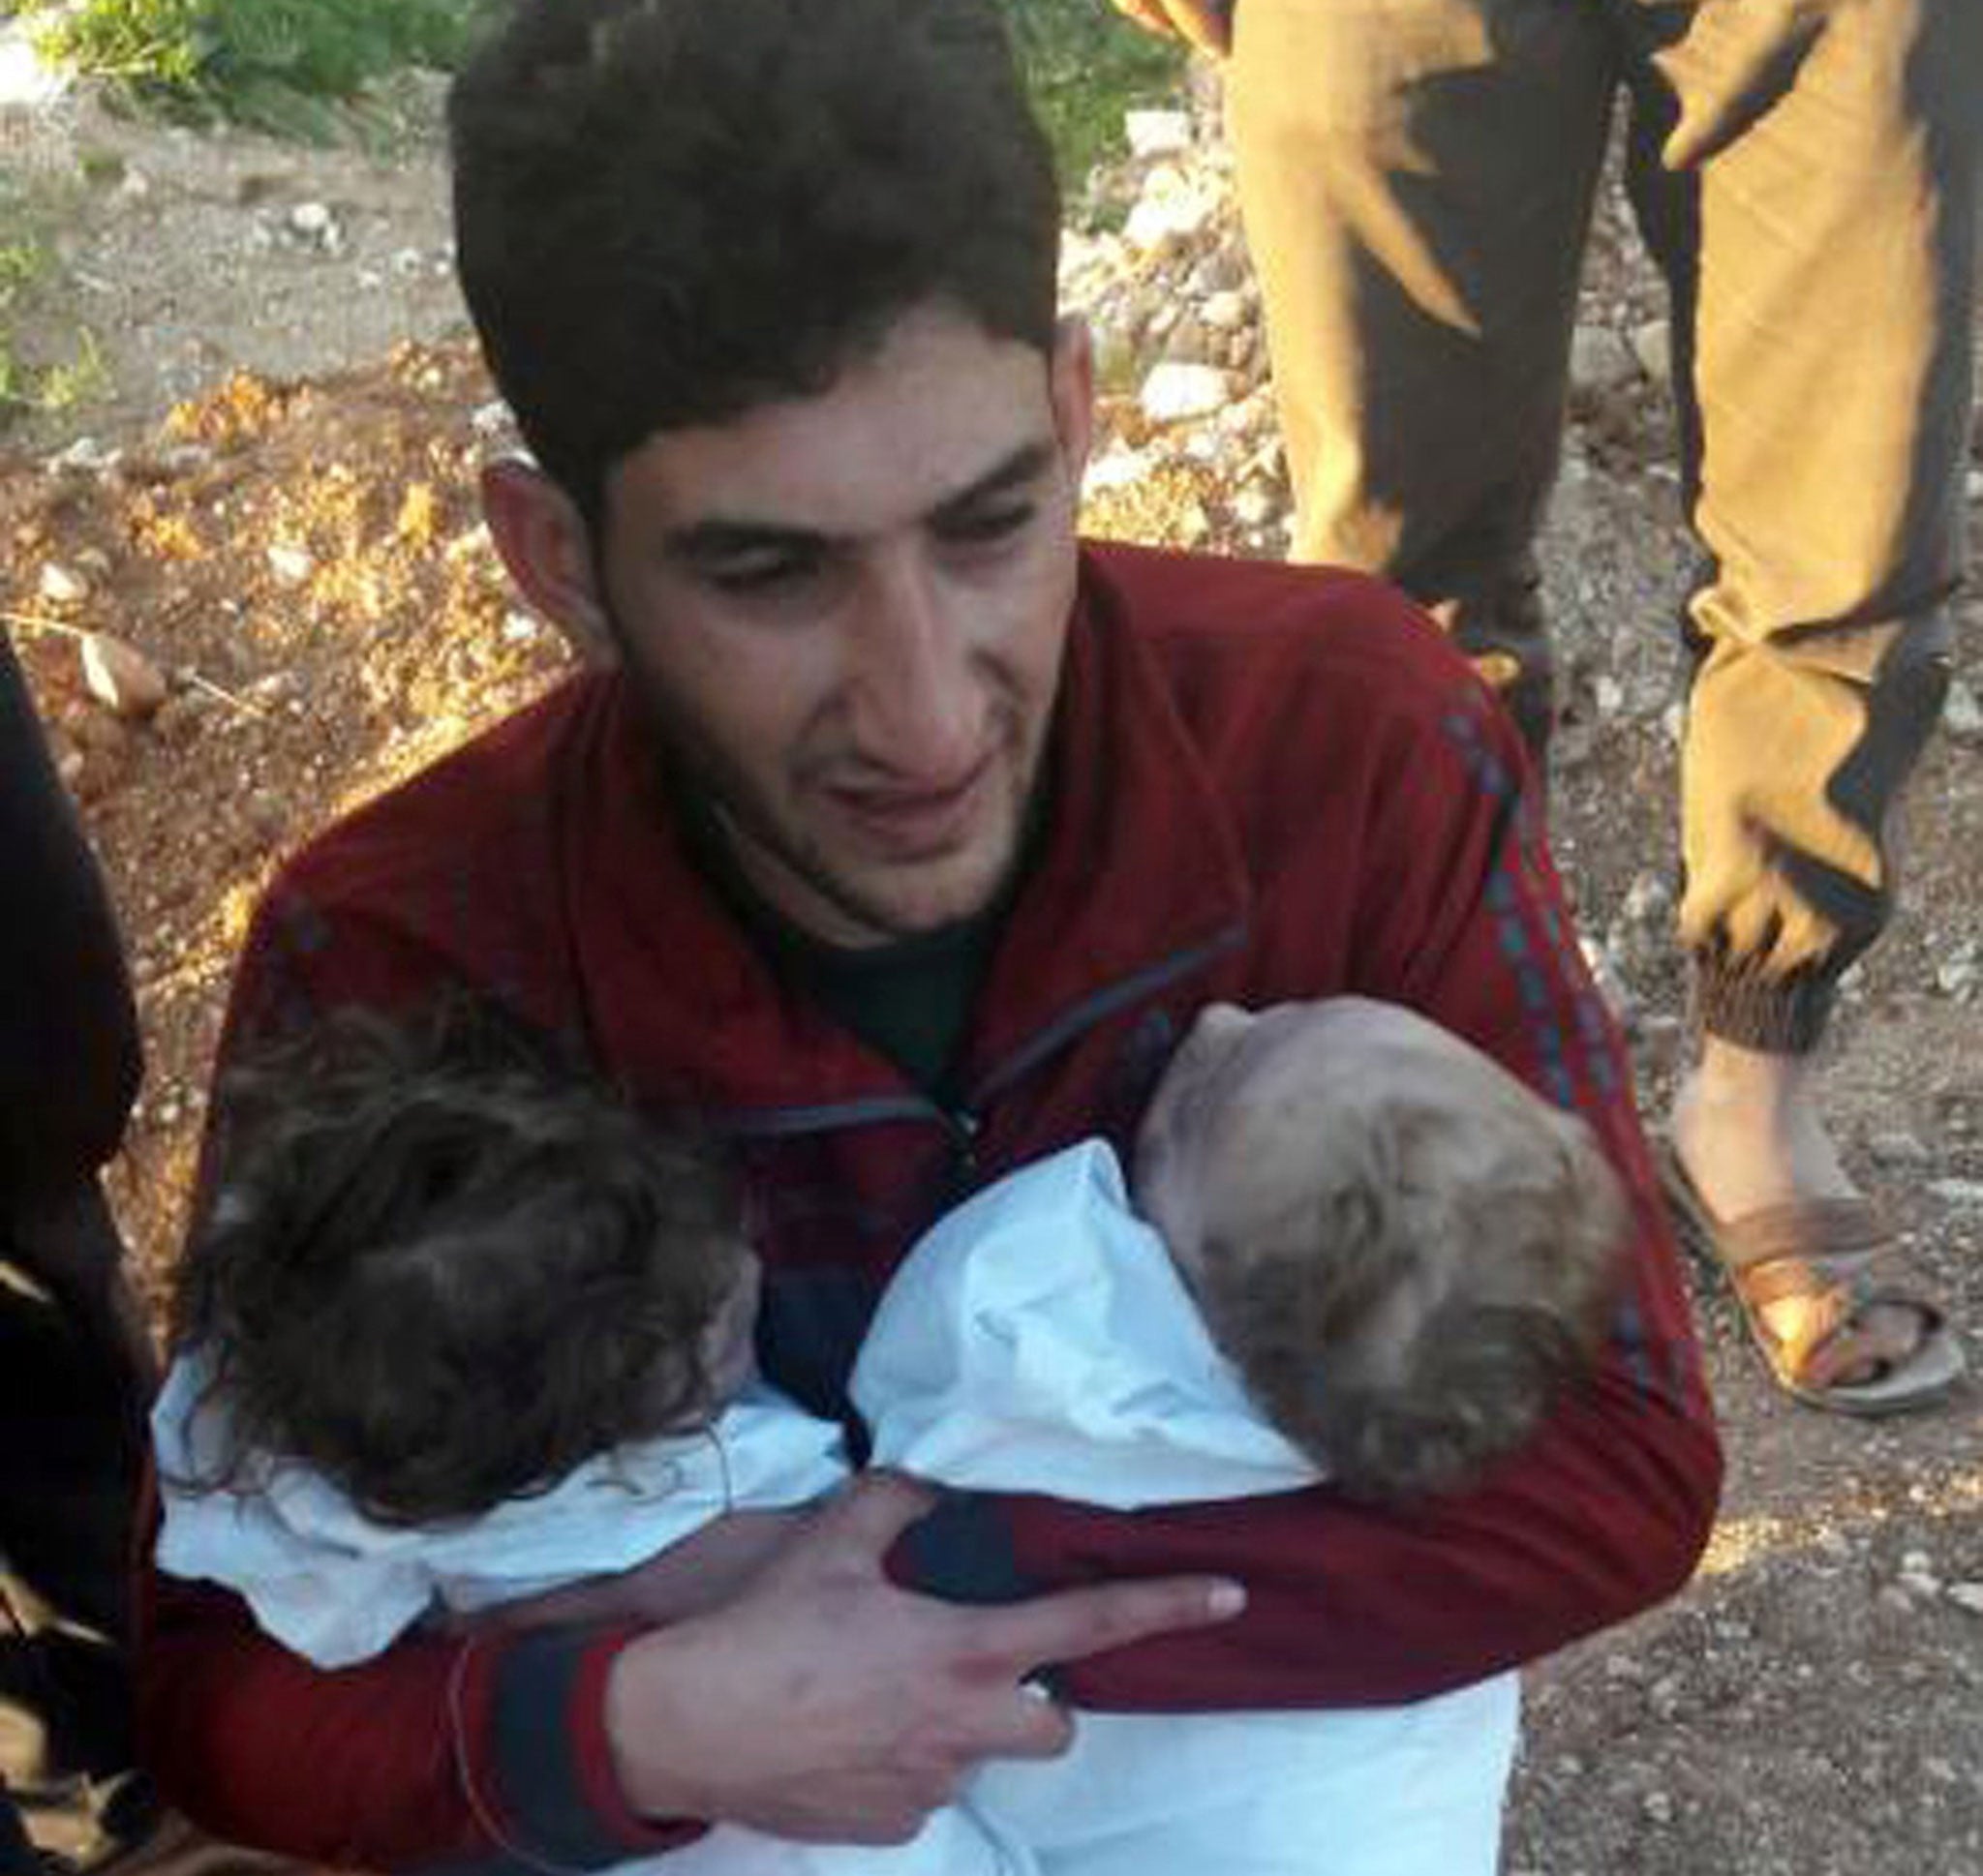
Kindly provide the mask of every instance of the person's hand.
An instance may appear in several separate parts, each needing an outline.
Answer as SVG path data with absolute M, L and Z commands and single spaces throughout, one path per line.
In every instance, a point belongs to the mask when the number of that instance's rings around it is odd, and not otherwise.
M 744 1510 L 727 1513 L 631 1569 L 613 1575 L 587 1580 L 470 1616 L 449 1616 L 442 1624 L 451 1632 L 509 1631 L 557 1625 L 632 1622 L 650 1625 L 679 1621 L 733 1601 L 815 1515 L 810 1506 L 780 1510 Z
M 1067 1747 L 1073 1725 L 1060 1708 L 1022 1683 L 1032 1670 L 1234 1615 L 1244 1600 L 1236 1586 L 1209 1577 L 1175 1578 L 1078 1589 L 994 1609 L 959 1607 L 902 1590 L 886 1581 L 882 1561 L 894 1540 L 934 1502 L 929 1490 L 898 1474 L 870 1472 L 856 1480 L 730 1605 L 637 1640 L 621 1652 L 607 1683 L 604 1719 L 625 1799 L 644 1815 L 732 1822 L 801 1841 L 875 1844 L 907 1841 L 986 1757 L 1053 1758 Z
M 1200 51 L 1214 56 L 1223 56 L 1231 50 L 1234 0 L 1112 0 L 1119 13 L 1145 30 L 1161 36 L 1181 39 Z

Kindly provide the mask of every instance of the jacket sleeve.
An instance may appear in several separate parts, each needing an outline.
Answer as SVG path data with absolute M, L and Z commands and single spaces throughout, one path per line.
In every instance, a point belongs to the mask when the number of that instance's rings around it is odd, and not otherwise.
M 1101 1709 L 1173 1710 L 1363 1705 L 1419 1699 L 1543 1654 L 1655 1604 L 1685 1583 L 1704 1547 L 1719 1498 L 1721 1457 L 1669 1230 L 1655 1190 L 1617 1029 L 1589 980 L 1543 840 L 1518 742 L 1470 681 L 1383 759 L 1362 795 L 1374 805 L 1307 866 L 1283 867 L 1258 908 L 1268 995 L 1312 994 L 1300 953 L 1318 878 L 1343 882 L 1357 910 L 1346 988 L 1413 1005 L 1471 1040 L 1594 1127 L 1632 1194 L 1633 1225 L 1629 1277 L 1598 1372 L 1565 1399 L 1538 1438 L 1473 1490 L 1403 1510 L 1356 1504 L 1325 1485 L 1290 1495 L 1112 1514 L 1042 1497 L 955 1497 L 896 1553 L 897 1574 L 934 1594 L 1000 1600 L 1053 1588 L 1185 1569 L 1234 1574 L 1250 1591 L 1247 1612 L 1229 1624 L 1151 1641 L 1064 1667 L 1059 1682 L 1076 1703 Z
M 24 681 L 5 633 L 0 630 L 0 855 L 6 859 L 8 910 L 0 924 L 0 1203 L 70 1193 L 115 1154 L 138 1083 L 140 1061 L 137 1019 L 110 904 L 46 748 Z
M 320 1670 L 264 1636 L 242 1600 L 213 1585 L 176 1580 L 158 1572 L 147 1545 L 139 1568 L 137 1693 L 142 1755 L 168 1800 L 219 1836 L 336 1866 L 385 1870 L 460 1862 L 535 1869 L 591 1869 L 660 1850 L 699 1833 L 698 1825 L 656 1826 L 630 1813 L 619 1795 L 602 1718 L 605 1679 L 628 1629 L 562 1629 L 468 1640 L 412 1635 L 372 1661 L 335 1672 Z M 220 1056 L 223 1069 L 248 1040 L 344 1001 L 403 1002 L 437 986 L 436 965 L 385 931 L 340 929 L 338 945 L 306 896 L 278 887 L 258 917 L 234 988 Z M 210 1194 L 226 1150 L 224 1112 L 210 1124 L 200 1189 Z

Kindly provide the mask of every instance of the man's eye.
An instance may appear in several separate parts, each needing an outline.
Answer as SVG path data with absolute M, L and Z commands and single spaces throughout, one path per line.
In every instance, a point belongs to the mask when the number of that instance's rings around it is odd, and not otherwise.
M 817 571 L 818 560 L 807 556 L 778 555 L 752 557 L 711 566 L 705 574 L 710 584 L 727 593 L 746 594 L 775 591 L 798 585 Z
M 941 537 L 948 541 L 964 545 L 994 542 L 1020 533 L 1032 519 L 1036 511 L 1034 503 L 1024 502 L 972 510 L 945 517 L 938 528 Z

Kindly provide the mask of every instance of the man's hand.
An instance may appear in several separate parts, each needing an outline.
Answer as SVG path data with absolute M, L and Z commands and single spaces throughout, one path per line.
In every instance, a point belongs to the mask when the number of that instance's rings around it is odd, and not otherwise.
M 1236 0 L 1112 0 L 1123 15 L 1148 31 L 1161 36 L 1181 39 L 1203 53 L 1224 57 L 1231 49 L 1233 15 Z
M 1022 1683 L 1031 1670 L 1236 1614 L 1244 1598 L 1236 1586 L 1212 1578 L 1173 1578 L 1063 1591 L 1001 1609 L 961 1608 L 901 1590 L 885 1580 L 882 1560 L 896 1538 L 932 1504 L 929 1490 L 900 1475 L 873 1471 L 855 1481 L 730 1605 L 638 1640 L 622 1651 L 607 1687 L 605 1718 L 623 1792 L 643 1814 L 733 1822 L 802 1841 L 878 1844 L 907 1841 L 973 1766 L 988 1757 L 1051 1758 L 1065 1749 L 1073 1731 L 1065 1712 Z

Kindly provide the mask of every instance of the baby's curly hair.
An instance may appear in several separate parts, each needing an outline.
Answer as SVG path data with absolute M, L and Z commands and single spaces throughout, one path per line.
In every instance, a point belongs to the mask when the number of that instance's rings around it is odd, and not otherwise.
M 200 1408 L 224 1407 L 229 1431 L 225 1473 L 189 1482 L 196 1489 L 230 1489 L 256 1457 L 303 1461 L 330 1478 L 368 1517 L 391 1525 L 449 1521 L 552 1486 L 582 1460 L 634 1439 L 703 1424 L 715 1413 L 700 1338 L 737 1284 L 747 1250 L 740 1188 L 711 1143 L 683 1126 L 656 1127 L 605 1088 L 555 1067 L 548 1051 L 503 1018 L 458 1003 L 403 1025 L 346 1010 L 252 1057 L 222 1082 L 226 1168 L 177 1274 L 174 1345 L 206 1358 L 212 1379 Z

